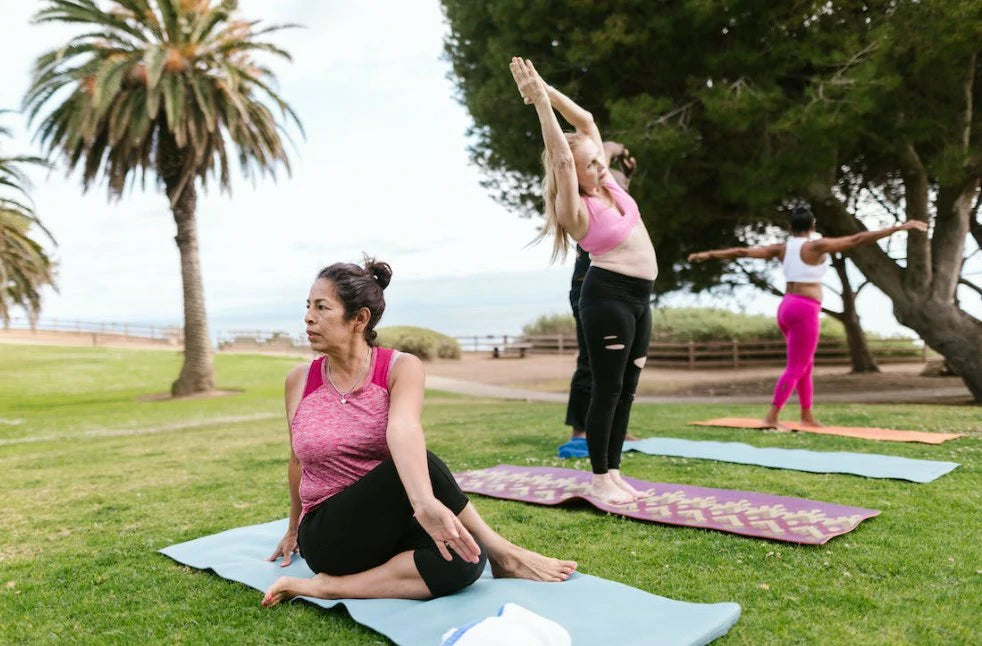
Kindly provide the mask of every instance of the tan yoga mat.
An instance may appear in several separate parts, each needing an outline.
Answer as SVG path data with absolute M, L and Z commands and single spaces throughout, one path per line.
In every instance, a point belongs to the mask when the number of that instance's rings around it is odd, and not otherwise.
M 795 431 L 842 436 L 881 441 L 916 442 L 930 444 L 940 444 L 946 441 L 962 437 L 964 434 L 948 433 L 939 433 L 905 430 L 900 430 L 866 427 L 823 426 L 817 427 L 791 422 L 782 422 L 783 425 Z M 732 417 L 690 422 L 690 425 L 756 429 L 764 429 L 769 428 L 759 419 Z

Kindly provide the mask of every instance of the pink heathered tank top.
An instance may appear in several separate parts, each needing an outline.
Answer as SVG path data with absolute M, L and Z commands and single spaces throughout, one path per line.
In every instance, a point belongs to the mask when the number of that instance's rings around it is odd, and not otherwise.
M 587 206 L 589 221 L 587 233 L 578 243 L 582 248 L 592 254 L 600 255 L 611 251 L 626 239 L 640 218 L 640 213 L 636 201 L 614 181 L 609 181 L 605 184 L 616 203 L 608 207 L 599 198 L 585 195 L 581 197 Z
M 388 374 L 400 352 L 391 349 L 374 348 L 369 371 L 372 377 L 360 387 L 348 394 L 343 405 L 338 393 L 325 379 L 325 356 L 313 360 L 309 368 L 302 398 L 292 421 L 292 446 L 302 468 L 299 490 L 302 505 L 300 519 L 313 508 L 357 481 L 390 456 L 386 439 L 389 405 Z

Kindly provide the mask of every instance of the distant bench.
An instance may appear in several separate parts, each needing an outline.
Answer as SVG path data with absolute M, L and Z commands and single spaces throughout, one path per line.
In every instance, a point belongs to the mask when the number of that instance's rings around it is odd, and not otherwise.
M 533 348 L 533 344 L 529 342 L 518 342 L 505 344 L 501 346 L 495 346 L 492 351 L 492 358 L 505 358 L 509 357 L 516 358 L 525 358 L 527 350 Z

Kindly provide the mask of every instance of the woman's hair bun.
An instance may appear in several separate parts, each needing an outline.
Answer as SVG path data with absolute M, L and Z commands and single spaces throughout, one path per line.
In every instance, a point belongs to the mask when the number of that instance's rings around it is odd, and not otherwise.
M 391 266 L 387 263 L 377 260 L 366 255 L 364 265 L 366 272 L 373 277 L 378 284 L 380 288 L 384 290 L 391 282 L 392 272 Z
M 815 223 L 815 219 L 810 207 L 807 203 L 799 203 L 792 208 L 790 220 L 790 229 L 792 233 L 805 233 L 809 231 Z

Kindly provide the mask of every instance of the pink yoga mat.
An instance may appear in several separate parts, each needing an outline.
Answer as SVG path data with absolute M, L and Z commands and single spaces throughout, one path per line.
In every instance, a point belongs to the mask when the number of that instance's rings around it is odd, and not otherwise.
M 754 537 L 794 543 L 820 545 L 834 537 L 851 531 L 863 520 L 878 515 L 880 511 L 804 499 L 735 490 L 705 488 L 667 483 L 656 483 L 626 478 L 636 489 L 650 493 L 646 499 L 624 505 L 610 505 L 586 495 L 591 472 L 560 468 L 499 465 L 486 469 L 457 473 L 455 477 L 464 491 L 493 497 L 545 505 L 556 505 L 577 498 L 583 499 L 601 510 L 644 521 L 703 528 Z
M 821 434 L 834 435 L 881 441 L 915 442 L 931 444 L 940 444 L 948 440 L 959 438 L 963 434 L 925 432 L 919 431 L 886 429 L 870 427 L 852 427 L 830 426 L 815 427 L 792 422 L 781 422 L 787 427 L 795 431 Z M 763 429 L 767 428 L 760 419 L 746 418 L 718 418 L 709 420 L 690 422 L 690 425 L 723 427 L 732 428 Z

